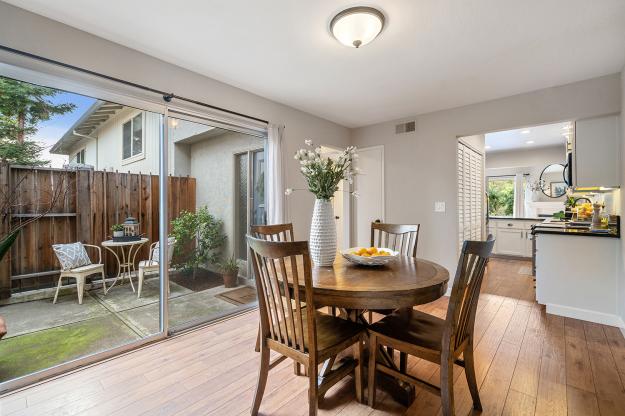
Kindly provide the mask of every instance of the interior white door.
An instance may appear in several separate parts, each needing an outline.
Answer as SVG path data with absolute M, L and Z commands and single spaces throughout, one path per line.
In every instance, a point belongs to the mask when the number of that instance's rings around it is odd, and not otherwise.
M 384 206 L 385 202 L 384 193 L 384 146 L 372 146 L 374 147 L 358 148 L 358 159 L 354 165 L 362 172 L 354 178 L 354 189 L 358 196 L 354 201 L 354 234 L 353 238 L 354 246 L 369 246 L 370 242 L 370 234 L 371 222 L 378 220 L 384 223 L 385 219 Z
M 345 204 L 349 198 L 348 194 L 344 190 L 345 186 L 344 181 L 339 184 L 339 190 L 334 194 L 333 205 L 336 223 L 337 237 L 337 246 L 340 251 L 348 247 L 349 241 L 348 235 L 346 232 L 345 221 L 349 219 L 345 214 Z M 347 233 L 349 232 L 348 228 Z

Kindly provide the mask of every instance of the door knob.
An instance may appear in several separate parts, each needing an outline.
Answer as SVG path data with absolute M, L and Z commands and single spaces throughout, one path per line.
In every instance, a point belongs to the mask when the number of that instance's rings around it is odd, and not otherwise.
M 341 218 L 339 216 L 335 216 L 335 219 L 338 220 Z

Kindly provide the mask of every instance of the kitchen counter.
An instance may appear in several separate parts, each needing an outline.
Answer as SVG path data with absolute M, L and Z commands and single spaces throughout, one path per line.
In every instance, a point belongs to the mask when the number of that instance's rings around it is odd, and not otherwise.
M 599 234 L 588 229 L 567 228 L 566 223 L 551 219 L 536 225 L 532 229 L 535 251 L 536 301 L 545 305 L 547 313 L 613 326 L 625 327 L 625 323 L 620 318 L 617 298 L 618 288 L 618 269 L 620 250 L 619 234 L 616 228 L 610 233 Z M 579 238 L 580 237 L 602 237 L 604 238 Z
M 551 234 L 573 236 L 600 237 L 609 238 L 620 238 L 620 227 L 618 224 L 610 226 L 607 231 L 595 231 L 589 228 L 569 227 L 567 223 L 564 222 L 554 221 L 550 219 L 545 221 L 542 223 L 532 226 L 532 235 L 543 234 Z

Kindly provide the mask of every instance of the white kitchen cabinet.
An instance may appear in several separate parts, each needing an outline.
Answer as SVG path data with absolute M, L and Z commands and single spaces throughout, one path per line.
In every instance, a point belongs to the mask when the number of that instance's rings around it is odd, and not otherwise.
M 599 186 L 610 187 L 620 186 L 620 180 L 619 115 L 600 117 L 578 120 L 575 124 L 574 155 L 574 165 L 573 178 L 575 187 L 595 187 Z
M 496 241 L 493 250 L 493 254 L 498 255 L 503 255 L 528 258 L 532 257 L 532 249 L 531 226 L 538 223 L 531 220 L 505 219 L 490 219 L 489 223 L 488 232 L 493 235 Z
M 497 229 L 497 239 L 496 243 L 497 247 L 497 254 L 515 256 L 526 257 L 525 230 L 519 229 Z
M 536 237 L 536 299 L 538 303 L 546 305 L 546 313 L 608 325 L 621 327 L 625 324 L 619 315 L 618 300 L 618 259 L 620 255 L 620 240 L 616 238 L 593 236 L 566 235 L 538 233 Z

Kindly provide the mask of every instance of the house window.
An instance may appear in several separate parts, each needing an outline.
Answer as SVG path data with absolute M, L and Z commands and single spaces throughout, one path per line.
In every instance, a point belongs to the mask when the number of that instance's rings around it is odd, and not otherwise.
M 82 149 L 76 153 L 76 155 L 75 159 L 77 164 L 85 164 L 85 149 Z
M 142 119 L 143 121 L 142 112 L 123 124 L 123 159 L 127 159 L 140 154 L 143 152 L 143 128 Z
M 488 209 L 488 216 L 511 217 L 515 214 L 514 213 L 516 186 L 516 176 L 496 176 L 496 177 L 487 177 Z

